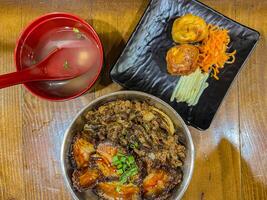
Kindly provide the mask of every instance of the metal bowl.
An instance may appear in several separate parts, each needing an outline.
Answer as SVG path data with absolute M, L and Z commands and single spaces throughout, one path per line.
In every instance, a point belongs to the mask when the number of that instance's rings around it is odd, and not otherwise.
M 73 187 L 71 179 L 73 170 L 69 158 L 69 151 L 73 136 L 78 132 L 82 130 L 84 124 L 83 117 L 87 111 L 104 104 L 104 103 L 119 99 L 140 100 L 145 100 L 149 102 L 149 104 L 154 106 L 160 109 L 166 113 L 172 120 L 175 126 L 180 128 L 183 133 L 184 140 L 187 148 L 187 155 L 182 169 L 183 171 L 183 178 L 182 183 L 173 190 L 173 195 L 169 198 L 172 200 L 180 200 L 185 192 L 188 186 L 192 176 L 194 164 L 194 158 L 195 154 L 194 147 L 191 135 L 186 125 L 182 119 L 173 108 L 166 103 L 160 99 L 154 96 L 145 93 L 134 91 L 120 91 L 103 96 L 93 101 L 87 106 L 77 114 L 77 115 L 71 123 L 65 133 L 61 150 L 61 165 L 65 182 L 68 189 L 75 200 L 95 200 L 99 198 L 90 190 L 81 193 L 76 191 Z

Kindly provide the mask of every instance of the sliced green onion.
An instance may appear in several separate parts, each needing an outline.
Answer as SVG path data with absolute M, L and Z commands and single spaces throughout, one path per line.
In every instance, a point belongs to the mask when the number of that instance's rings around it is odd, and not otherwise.
M 130 144 L 130 148 L 134 149 L 137 148 L 138 148 L 139 144 L 136 142 Z
M 119 175 L 123 174 L 124 170 L 123 172 L 123 169 L 118 169 L 117 172 Z
M 69 69 L 69 64 L 67 60 L 66 60 L 63 65 L 64 67 L 64 69 Z
M 120 179 L 120 183 L 123 184 L 127 182 L 127 176 L 123 176 L 123 174 Z
M 135 171 L 131 173 L 131 176 L 134 176 L 138 174 L 138 171 Z
M 112 165 L 117 167 L 117 172 L 120 176 L 120 183 L 123 184 L 125 183 L 138 173 L 138 168 L 136 164 L 134 156 L 130 155 L 130 156 L 125 155 L 119 152 L 112 158 Z
M 117 168 L 120 169 L 123 167 L 123 164 L 120 164 L 116 165 Z
M 116 188 L 116 192 L 120 193 L 121 189 L 121 186 L 117 186 Z
M 128 162 L 131 164 L 135 162 L 135 160 L 133 156 L 129 156 L 128 158 Z
M 74 27 L 73 30 L 74 33 L 80 33 L 79 29 Z
M 121 160 L 121 162 L 125 162 L 126 161 L 126 157 L 122 157 Z
M 122 163 L 120 162 L 122 161 L 118 160 L 114 162 L 111 163 L 116 166 L 117 165 Z
M 122 152 L 118 152 L 117 155 L 117 156 L 121 157 L 125 157 L 125 156 Z
M 112 158 L 112 162 L 117 162 L 119 160 L 118 157 L 119 156 L 115 156 Z
M 129 176 L 133 176 L 137 174 L 138 172 L 138 170 L 136 169 L 131 169 L 129 172 Z

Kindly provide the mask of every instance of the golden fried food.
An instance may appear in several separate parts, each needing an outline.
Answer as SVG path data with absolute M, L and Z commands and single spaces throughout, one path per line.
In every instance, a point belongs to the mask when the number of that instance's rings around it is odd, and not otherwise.
M 172 75 L 187 75 L 193 72 L 197 69 L 197 63 L 199 56 L 199 52 L 198 48 L 192 45 L 186 44 L 182 44 L 184 45 L 179 45 L 175 46 L 168 50 L 166 58 L 167 64 L 167 68 L 168 72 Z
M 109 162 L 105 157 L 98 154 L 96 154 L 92 156 L 93 160 L 95 160 L 96 165 L 97 167 L 102 173 L 105 177 L 118 177 L 118 174 L 116 173 L 116 169 L 113 165 L 112 167 L 112 163 Z
M 72 155 L 73 158 L 78 169 L 83 167 L 87 167 L 89 163 L 90 155 L 95 152 L 95 150 L 94 145 L 89 142 L 85 139 L 80 137 L 77 137 L 72 147 L 73 148 Z
M 208 36 L 208 26 L 204 19 L 201 18 L 201 17 L 190 14 L 186 14 L 186 15 L 176 19 L 173 24 L 172 31 L 172 37 L 174 41 L 181 44 L 199 42 L 201 41 Z
M 139 188 L 135 185 L 133 184 L 121 185 L 120 182 L 102 182 L 97 185 L 96 190 L 97 194 L 104 199 L 111 200 L 119 199 L 136 200 L 140 199 L 140 192 Z
M 73 184 L 76 189 L 80 191 L 82 191 L 90 188 L 94 186 L 97 182 L 101 176 L 101 174 L 99 170 L 98 169 L 90 168 L 85 168 L 81 170 L 75 170 L 73 173 L 72 180 L 73 178 Z
M 159 196 L 162 192 L 162 191 L 166 189 L 167 190 L 171 185 L 172 178 L 171 177 L 165 170 L 157 169 L 159 170 L 152 170 L 152 172 L 145 178 L 143 182 L 144 196 L 147 198 L 151 198 Z
M 118 150 L 118 148 L 112 144 L 107 142 L 103 143 L 102 143 L 98 145 L 97 149 L 97 153 L 99 154 L 108 160 L 109 164 L 110 163 L 112 162 L 112 158 L 117 154 Z

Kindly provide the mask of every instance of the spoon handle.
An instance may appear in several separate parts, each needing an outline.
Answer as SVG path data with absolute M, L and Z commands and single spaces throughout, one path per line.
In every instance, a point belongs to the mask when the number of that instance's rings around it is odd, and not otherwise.
M 35 77 L 33 73 L 33 70 L 21 70 L 23 71 L 9 73 L 9 74 L 0 75 L 0 89 L 11 86 L 24 83 L 25 82 L 34 81 Z M 34 71 L 36 71 L 35 69 Z

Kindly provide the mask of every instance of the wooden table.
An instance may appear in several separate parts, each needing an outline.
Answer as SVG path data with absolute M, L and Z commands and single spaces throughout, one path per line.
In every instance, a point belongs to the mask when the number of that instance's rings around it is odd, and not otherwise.
M 196 147 L 196 160 L 194 174 L 190 185 L 184 197 L 185 200 L 220 200 L 243 199 L 260 200 L 267 199 L 267 86 L 267 45 L 266 41 L 267 31 L 267 0 L 202 0 L 207 4 L 228 16 L 261 32 L 262 36 L 260 43 L 231 88 L 228 96 L 224 101 L 209 130 L 201 132 L 190 127 Z M 70 195 L 64 185 L 60 167 L 60 148 L 64 132 L 66 128 L 76 113 L 96 97 L 121 89 L 117 84 L 110 84 L 105 86 L 100 86 L 93 92 L 71 101 L 63 102 L 50 102 L 34 97 L 23 86 L 14 86 L 0 91 L 0 200 L 56 200 L 71 199 Z M 89 21 L 95 28 L 100 35 L 105 49 L 108 64 L 113 64 L 120 53 L 148 3 L 148 0 L 95 0 L 81 0 L 77 1 L 69 0 L 49 0 L 45 1 L 29 0 L 1 0 L 0 7 L 0 74 L 14 71 L 13 51 L 16 39 L 23 27 L 38 16 L 48 12 L 61 11 L 74 13 Z

